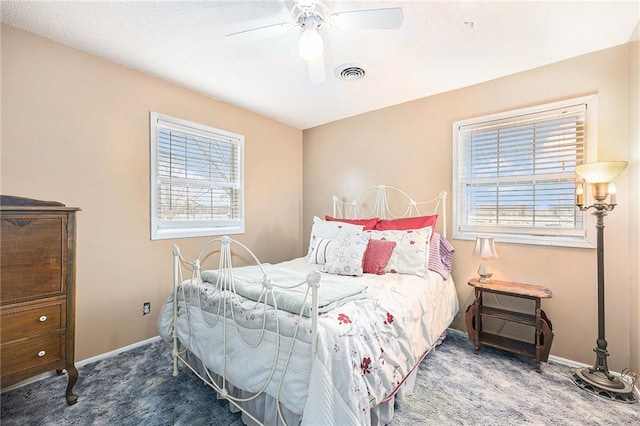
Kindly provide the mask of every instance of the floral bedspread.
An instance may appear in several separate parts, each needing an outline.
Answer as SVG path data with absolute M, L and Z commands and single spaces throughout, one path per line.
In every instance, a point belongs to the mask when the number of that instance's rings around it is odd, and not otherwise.
M 445 280 L 436 273 L 430 271 L 426 278 L 405 274 L 365 275 L 361 277 L 340 277 L 346 286 L 355 283 L 366 285 L 365 298 L 352 301 L 319 317 L 316 363 L 310 363 L 311 320 L 284 312 L 263 314 L 264 307 L 257 308 L 254 302 L 241 299 L 235 310 L 235 321 L 247 336 L 258 336 L 265 322 L 268 330 L 275 330 L 276 320 L 285 344 L 280 350 L 279 363 L 286 364 L 287 344 L 298 326 L 295 347 L 280 390 L 278 390 L 283 367 L 278 368 L 266 390 L 271 396 L 277 397 L 293 412 L 303 414 L 303 424 L 333 423 L 346 424 L 369 424 L 369 410 L 385 400 L 412 370 L 451 322 L 458 311 L 458 302 L 452 278 Z M 178 317 L 178 335 L 183 345 L 187 346 L 210 368 L 220 374 L 224 357 L 220 351 L 220 331 L 212 328 L 212 315 L 203 314 L 200 310 L 215 312 L 220 306 L 212 292 L 208 297 L 191 298 L 191 308 L 187 309 L 182 302 Z M 227 360 L 226 364 L 229 381 L 246 390 L 256 393 L 268 379 L 275 360 L 243 347 L 242 343 L 227 336 Z M 172 298 L 168 299 L 159 318 L 160 335 L 167 339 L 171 337 Z M 310 264 L 303 258 L 278 264 L 299 272 L 303 276 L 317 269 L 318 265 Z M 275 333 L 267 331 L 263 342 L 277 351 Z M 238 368 L 229 367 L 233 360 Z M 187 323 L 192 324 L 187 332 Z

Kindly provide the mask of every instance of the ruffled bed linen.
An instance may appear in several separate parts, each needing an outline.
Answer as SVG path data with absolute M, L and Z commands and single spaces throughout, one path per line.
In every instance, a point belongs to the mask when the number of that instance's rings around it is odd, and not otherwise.
M 458 303 L 452 279 L 444 280 L 437 273 L 429 272 L 426 278 L 405 274 L 365 275 L 361 277 L 340 277 L 346 286 L 356 283 L 366 285 L 365 298 L 352 301 L 319 317 L 316 362 L 311 363 L 311 320 L 283 312 L 274 313 L 274 309 L 242 298 L 233 313 L 245 340 L 255 343 L 260 338 L 266 308 L 267 329 L 259 348 L 251 350 L 232 332 L 234 324 L 227 319 L 227 380 L 250 393 L 259 391 L 268 380 L 274 360 L 273 355 L 277 347 L 278 335 L 273 331 L 278 323 L 281 337 L 277 369 L 265 392 L 271 397 L 278 395 L 278 388 L 296 325 L 300 326 L 279 397 L 291 419 L 298 418 L 300 424 L 382 424 L 388 422 L 394 411 L 388 403 L 371 412 L 371 407 L 377 407 L 391 396 L 449 325 L 458 311 Z M 215 316 L 206 311 L 216 312 L 218 296 L 213 289 L 207 287 L 202 297 L 187 297 L 191 305 L 187 308 L 182 292 L 178 292 L 179 308 L 177 331 L 180 342 L 212 372 L 222 372 L 222 320 L 214 328 Z M 159 328 L 162 338 L 170 340 L 173 317 L 172 298 L 168 299 L 160 314 Z M 278 264 L 304 276 L 319 266 L 307 262 L 305 257 Z M 276 407 L 272 399 L 266 396 L 264 406 Z M 185 295 L 198 295 L 185 284 Z M 322 292 L 322 280 L 330 276 L 324 273 L 319 285 Z
M 245 391 L 227 383 L 229 394 L 237 398 L 252 400 L 240 403 L 244 410 L 249 413 L 255 418 L 260 419 L 263 424 L 274 426 L 293 426 L 302 424 L 302 415 L 294 413 L 281 405 L 280 410 L 284 423 L 279 417 L 276 399 L 264 393 L 252 399 L 253 393 Z M 401 400 L 413 393 L 419 364 L 418 362 L 412 372 L 386 401 L 370 409 L 370 425 L 381 426 L 389 424 L 393 420 L 396 400 Z M 191 366 L 203 377 L 211 377 L 220 387 L 222 382 L 221 376 L 206 370 L 200 359 L 188 351 L 186 355 Z M 259 426 L 250 416 L 243 412 L 242 421 L 246 426 Z M 446 330 L 437 341 L 434 347 L 440 344 L 446 336 Z M 241 411 L 233 405 L 229 403 L 229 410 L 234 413 Z M 429 353 L 432 348 L 425 352 L 425 356 Z M 223 399 L 219 394 L 217 399 Z

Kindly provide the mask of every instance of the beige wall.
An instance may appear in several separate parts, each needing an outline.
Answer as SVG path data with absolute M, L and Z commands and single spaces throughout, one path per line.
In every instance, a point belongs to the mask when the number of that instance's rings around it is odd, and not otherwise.
M 306 246 L 313 215 L 321 215 L 331 210 L 331 194 L 353 197 L 364 189 L 381 183 L 401 187 L 418 200 L 431 198 L 441 190 L 452 191 L 452 121 L 595 93 L 599 94 L 598 135 L 600 160 L 624 160 L 629 158 L 628 116 L 628 47 L 623 45 L 474 86 L 383 109 L 310 129 L 304 131 L 304 233 Z M 543 302 L 543 308 L 553 323 L 555 336 L 551 354 L 592 365 L 595 359 L 593 352 L 597 339 L 596 250 L 509 244 L 497 244 L 500 257 L 490 265 L 498 279 L 545 285 L 553 291 L 553 298 Z M 607 334 L 610 353 L 610 369 L 618 371 L 630 365 L 630 311 L 640 308 L 629 306 L 630 286 L 629 225 L 629 171 L 617 178 L 619 207 L 607 217 L 605 233 Z M 472 300 L 472 290 L 467 284 L 468 279 L 476 275 L 478 260 L 471 257 L 472 241 L 452 240 L 456 250 L 454 275 L 462 313 Z M 523 332 L 507 324 L 502 333 L 515 335 Z M 460 317 L 455 323 L 456 327 L 465 328 Z
M 263 261 L 277 261 L 299 256 L 302 249 L 301 217 L 302 195 L 302 132 L 258 115 L 195 93 L 149 76 L 2 24 L 2 100 L 1 193 L 62 202 L 82 209 L 78 217 L 77 272 L 77 309 L 76 356 L 81 360 L 157 335 L 156 320 L 162 303 L 171 291 L 171 248 L 175 240 L 151 241 L 149 219 L 149 111 L 156 111 L 245 135 L 246 171 L 246 233 L 238 238 L 250 246 Z M 191 258 L 207 239 L 191 238 L 178 241 L 184 254 Z M 142 317 L 142 303 L 151 300 L 153 314 Z
M 629 119 L 630 163 L 629 168 L 630 182 L 629 186 L 634 189 L 630 191 L 630 258 L 631 266 L 630 270 L 631 282 L 630 313 L 631 313 L 630 330 L 631 360 L 631 367 L 635 372 L 640 372 L 640 21 L 630 38 L 629 49 Z
M 455 120 L 599 92 L 599 159 L 630 159 L 630 169 L 617 179 L 619 205 L 606 221 L 607 323 L 611 368 L 618 371 L 631 365 L 640 370 L 639 221 L 640 191 L 628 189 L 640 187 L 640 157 L 638 121 L 638 28 L 631 43 L 483 84 L 376 111 L 309 130 L 303 132 L 268 119 L 5 25 L 2 29 L 2 129 L 0 191 L 5 194 L 60 201 L 83 209 L 78 218 L 77 359 L 84 359 L 156 335 L 156 315 L 170 288 L 172 241 L 149 241 L 149 110 L 156 111 L 240 133 L 246 136 L 247 230 L 241 238 L 266 262 L 299 256 L 307 244 L 311 218 L 331 211 L 331 194 L 354 196 L 361 190 L 380 183 L 401 187 L 419 199 L 429 198 L 442 189 L 451 190 L 451 123 Z M 497 278 L 546 285 L 555 293 L 543 306 L 553 323 L 556 334 L 552 354 L 591 364 L 596 335 L 595 250 L 553 248 L 499 243 L 500 259 L 490 264 Z M 462 310 L 471 302 L 471 291 L 465 281 L 476 274 L 478 261 L 470 256 L 472 242 L 453 240 L 457 252 L 454 273 Z M 206 238 L 180 239 L 183 252 L 192 256 Z M 142 302 L 152 301 L 152 315 L 141 317 Z M 305 205 L 302 212 L 303 172 Z M 464 328 L 460 319 L 454 325 Z

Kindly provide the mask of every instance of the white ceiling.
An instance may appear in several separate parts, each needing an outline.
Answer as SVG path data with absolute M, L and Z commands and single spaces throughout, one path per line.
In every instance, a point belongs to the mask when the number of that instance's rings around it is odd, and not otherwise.
M 328 26 L 320 28 L 325 44 L 326 82 L 316 85 L 310 84 L 306 64 L 297 54 L 297 32 L 243 44 L 231 44 L 225 38 L 225 34 L 292 20 L 287 0 L 239 1 L 192 1 L 80 2 L 76 1 L 32 2 L 2 0 L 1 8 L 2 22 L 93 54 L 277 120 L 300 129 L 305 129 L 343 118 L 489 80 L 627 42 L 640 16 L 640 1 L 605 1 L 587 2 L 565 1 L 541 2 L 506 1 L 500 2 L 468 1 L 327 1 L 329 12 L 402 6 L 405 19 L 399 30 L 337 30 Z M 368 75 L 361 81 L 342 81 L 335 76 L 334 69 L 346 63 L 363 65 Z

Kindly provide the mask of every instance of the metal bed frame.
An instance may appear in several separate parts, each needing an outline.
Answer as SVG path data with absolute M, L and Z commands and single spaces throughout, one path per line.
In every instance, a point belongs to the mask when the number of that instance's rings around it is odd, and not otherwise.
M 277 402 L 278 421 L 287 425 L 281 410 L 280 393 L 293 351 L 298 331 L 297 325 L 289 347 L 283 347 L 280 338 L 279 320 L 275 320 L 277 337 L 276 352 L 269 377 L 260 390 L 249 397 L 243 398 L 232 395 L 227 389 L 227 384 L 241 387 L 243 383 L 231 383 L 227 381 L 227 337 L 234 331 L 247 347 L 255 348 L 259 346 L 264 335 L 266 321 L 264 317 L 262 333 L 257 341 L 250 342 L 242 334 L 241 329 L 235 321 L 233 305 L 242 301 L 235 290 L 232 259 L 233 255 L 232 246 L 238 246 L 260 270 L 263 275 L 261 296 L 258 301 L 252 302 L 257 306 L 271 298 L 272 306 L 277 310 L 277 303 L 273 294 L 274 288 L 288 289 L 306 286 L 305 299 L 311 298 L 312 328 L 310 362 L 313 363 L 316 357 L 316 351 L 318 327 L 318 296 L 321 274 L 317 272 L 310 273 L 304 281 L 288 286 L 274 284 L 261 263 L 251 250 L 242 243 L 227 236 L 209 240 L 203 247 L 194 261 L 189 261 L 183 257 L 177 244 L 173 246 L 173 319 L 172 326 L 173 348 L 172 352 L 173 376 L 177 376 L 179 363 L 183 364 L 231 404 L 259 425 L 265 425 L 242 405 L 256 398 L 266 392 L 267 387 L 274 376 L 281 349 L 287 352 L 286 364 L 278 385 L 276 395 L 271 395 Z M 204 285 L 201 275 L 201 263 L 213 253 L 219 253 L 218 277 L 215 287 L 222 297 L 212 323 L 203 318 L 207 326 L 214 327 L 220 320 L 223 328 L 221 342 L 223 357 L 222 371 L 216 373 L 222 379 L 214 380 L 207 367 L 202 375 L 187 359 L 190 343 L 181 348 L 176 325 L 178 317 L 178 297 L 180 291 L 185 301 L 184 287 L 185 277 L 184 270 L 189 271 L 191 283 L 195 283 L 199 293 Z M 333 196 L 333 215 L 337 218 L 356 218 L 363 217 L 394 218 L 420 215 L 419 205 L 435 203 L 434 214 L 441 210 L 442 235 L 446 237 L 446 191 L 440 192 L 437 197 L 425 202 L 417 202 L 402 190 L 389 186 L 379 185 L 363 192 L 351 202 L 343 202 L 337 197 Z M 394 215 L 389 208 L 387 190 L 396 191 L 408 200 L 408 206 L 401 215 Z M 364 211 L 359 207 L 364 199 L 375 192 L 375 202 L 371 211 Z M 268 310 L 263 310 L 265 317 Z M 187 308 L 187 322 L 189 313 Z

